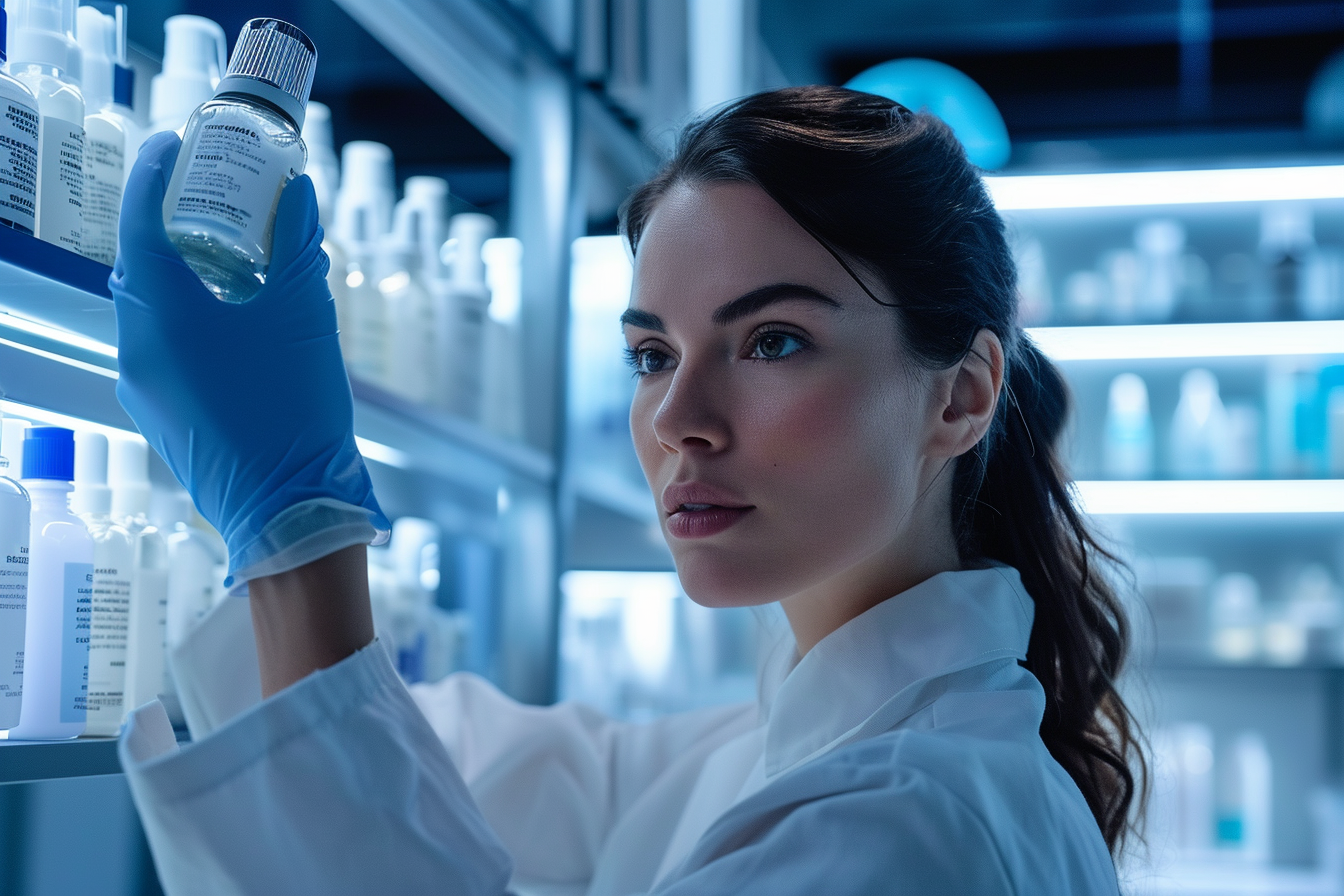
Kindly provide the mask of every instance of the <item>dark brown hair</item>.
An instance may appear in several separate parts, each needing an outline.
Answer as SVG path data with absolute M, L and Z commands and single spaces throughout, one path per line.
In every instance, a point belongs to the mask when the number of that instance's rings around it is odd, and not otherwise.
M 1016 273 L 1003 225 L 983 183 L 948 126 L 929 114 L 915 114 L 889 99 L 836 87 L 802 87 L 757 94 L 731 104 L 685 129 L 672 159 L 658 175 L 635 191 L 622 209 L 622 227 L 634 252 L 657 202 L 677 183 L 737 182 L 758 185 L 837 258 L 875 301 L 881 302 L 857 272 L 874 272 L 892 297 L 904 344 L 918 364 L 941 370 L 963 361 L 981 329 L 991 330 L 1005 347 L 1005 388 L 989 432 L 973 450 L 956 461 L 953 472 L 953 524 L 963 563 L 987 558 L 1015 566 L 1037 606 L 1025 664 L 1045 688 L 1046 707 L 1040 731 L 1045 746 L 1078 785 L 1113 853 L 1123 844 L 1132 802 L 1141 795 L 1146 775 L 1135 721 L 1115 686 L 1129 645 L 1129 631 L 1122 604 L 1099 566 L 1118 562 L 1091 533 L 1074 503 L 1057 444 L 1070 410 L 1063 377 L 1024 334 L 1017 321 Z

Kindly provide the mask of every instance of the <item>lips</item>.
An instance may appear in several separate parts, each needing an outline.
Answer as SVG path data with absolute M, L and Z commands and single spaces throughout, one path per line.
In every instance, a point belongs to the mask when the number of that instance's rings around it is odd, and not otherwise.
M 702 512 L 716 508 L 720 508 L 736 510 L 749 509 L 752 505 L 738 498 L 728 491 L 706 483 L 696 482 L 688 482 L 669 485 L 664 491 L 662 497 L 662 506 L 665 512 L 670 515 L 680 512 Z

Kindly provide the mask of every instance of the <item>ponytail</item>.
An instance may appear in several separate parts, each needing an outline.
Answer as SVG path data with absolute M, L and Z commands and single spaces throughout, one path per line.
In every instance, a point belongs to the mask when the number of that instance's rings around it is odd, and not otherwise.
M 1069 412 L 1068 392 L 1058 371 L 1028 340 L 1017 323 L 1016 273 L 1002 223 L 980 177 L 949 128 L 934 116 L 912 112 L 883 97 L 832 87 L 800 87 L 759 94 L 728 105 L 684 130 L 672 161 L 630 196 L 622 209 L 623 229 L 634 251 L 659 199 L 678 183 L 743 182 L 761 187 L 844 266 L 874 301 L 890 306 L 909 356 L 928 369 L 945 369 L 965 358 L 980 330 L 993 331 L 1005 348 L 1006 381 L 993 424 L 976 448 L 952 465 L 952 522 L 963 564 L 991 558 L 1017 568 L 1036 608 L 1025 664 L 1045 688 L 1046 706 L 1040 733 L 1048 750 L 1078 785 L 1113 853 L 1124 843 L 1131 804 L 1147 783 L 1135 722 L 1115 687 L 1130 640 L 1120 601 L 1097 565 L 1118 562 L 1091 534 L 1074 503 L 1057 445 Z M 875 275 L 897 301 L 884 303 L 864 280 Z

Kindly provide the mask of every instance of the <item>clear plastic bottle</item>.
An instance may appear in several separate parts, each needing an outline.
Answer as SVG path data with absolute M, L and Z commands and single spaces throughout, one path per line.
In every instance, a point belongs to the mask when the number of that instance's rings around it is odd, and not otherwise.
M 87 112 L 84 121 L 86 135 L 84 159 L 85 183 L 83 214 L 82 252 L 85 256 L 110 266 L 115 262 L 119 212 L 129 150 L 130 123 L 114 107 L 113 85 L 118 22 L 90 6 L 81 6 L 77 14 L 79 41 L 83 54 L 83 87 Z
M 25 84 L 37 99 L 39 122 L 35 233 L 39 238 L 79 253 L 82 248 L 84 179 L 85 103 L 80 87 L 82 59 L 75 37 L 75 0 L 18 0 L 14 7 L 14 18 L 8 66 L 10 74 Z
M 188 122 L 164 203 L 164 223 L 170 240 L 206 286 L 219 300 L 236 303 L 249 301 L 264 284 L 270 261 L 275 213 L 283 186 L 303 171 L 308 155 L 300 132 L 315 68 L 316 50 L 301 30 L 277 19 L 253 19 L 244 25 L 224 79 L 220 81 L 214 98 L 197 109 Z
M 91 615 L 93 598 L 94 543 L 83 521 L 71 511 L 69 498 L 74 472 L 74 433 L 59 427 L 30 427 L 25 440 L 23 484 L 32 498 L 28 609 L 25 629 L 24 692 L 19 725 L 10 731 L 9 739 L 61 739 L 79 736 L 85 728 Z
M 88 714 L 85 735 L 113 736 L 118 733 L 125 713 L 124 696 L 127 656 L 128 622 L 135 557 L 135 545 L 129 532 L 113 520 L 111 489 L 107 486 L 108 439 L 100 433 L 80 432 L 76 437 L 75 487 L 71 501 L 72 509 L 85 522 L 94 541 L 94 586 L 89 654 Z
M 20 81 L 0 71 L 0 225 L 31 235 L 35 233 L 36 192 L 40 119 L 37 100 L 31 90 Z M 7 23 L 3 0 L 0 0 L 0 67 L 4 67 L 7 57 L 5 36 Z
M 166 682 L 165 650 L 169 568 L 168 546 L 165 536 L 149 519 L 151 492 L 148 476 L 148 445 L 140 440 L 122 439 L 112 443 L 109 468 L 112 490 L 112 517 L 130 533 L 135 546 L 135 563 L 132 578 L 128 628 L 125 701 L 128 712 L 170 690 Z
M 12 728 L 19 722 L 23 692 L 24 637 L 26 625 L 27 591 L 31 502 L 26 490 L 10 476 L 10 466 L 4 456 L 0 456 L 0 730 Z

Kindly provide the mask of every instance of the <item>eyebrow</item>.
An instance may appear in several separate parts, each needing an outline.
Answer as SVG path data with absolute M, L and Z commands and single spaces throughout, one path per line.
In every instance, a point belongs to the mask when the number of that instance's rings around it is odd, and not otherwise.
M 712 314 L 712 322 L 719 326 L 725 326 L 778 302 L 794 300 L 805 300 L 838 309 L 842 306 L 833 298 L 812 287 L 791 283 L 778 283 L 757 288 L 718 307 Z M 662 333 L 667 332 L 661 317 L 649 312 L 631 308 L 623 312 L 620 319 L 622 326 L 629 325 Z

